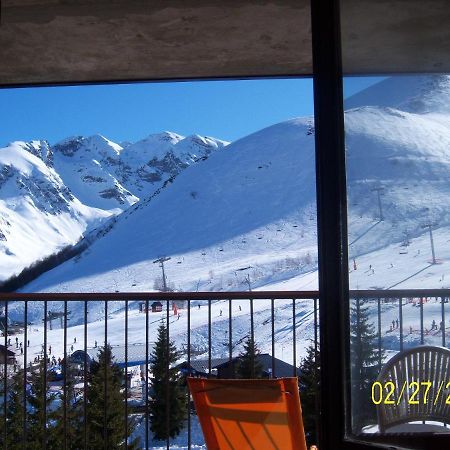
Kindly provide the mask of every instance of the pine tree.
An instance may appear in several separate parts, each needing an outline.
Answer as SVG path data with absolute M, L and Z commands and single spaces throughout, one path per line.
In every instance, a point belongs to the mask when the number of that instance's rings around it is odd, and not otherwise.
M 168 335 L 166 326 L 162 323 L 158 329 L 158 334 L 156 342 L 150 358 L 150 369 L 152 374 L 151 383 L 153 393 L 150 405 L 151 429 L 156 439 L 161 440 L 174 437 L 178 435 L 184 427 L 186 416 L 186 392 L 181 375 L 175 365 L 180 355 L 172 341 L 168 340 Z
M 64 368 L 67 372 L 65 376 L 66 381 L 65 390 L 63 387 L 60 397 L 60 403 L 55 412 L 55 417 L 56 423 L 55 428 L 55 432 L 57 448 L 64 448 L 64 443 L 68 449 L 76 449 L 83 448 L 84 444 L 83 428 L 83 398 L 76 395 L 75 391 L 76 377 L 76 371 L 72 364 L 67 364 Z
M 48 448 L 54 448 L 56 442 L 54 429 L 55 427 L 55 415 L 53 411 L 53 404 L 57 396 L 49 393 L 48 377 L 44 377 L 45 372 L 44 361 L 42 360 L 37 369 L 37 370 L 30 372 L 29 381 L 30 390 L 27 386 L 27 440 L 28 444 L 27 448 L 31 450 L 38 450 L 43 448 L 44 439 Z
M 314 343 L 311 343 L 307 350 L 306 356 L 301 362 L 299 369 L 299 382 L 303 421 L 308 446 L 318 443 L 318 418 L 320 395 L 320 351 L 315 349 Z
M 260 351 L 251 336 L 248 336 L 244 344 L 243 352 L 240 353 L 236 369 L 236 374 L 237 378 L 249 379 L 262 378 L 264 374 L 262 365 L 257 358 L 260 353 Z
M 120 449 L 125 448 L 125 427 L 124 423 L 125 411 L 125 399 L 122 387 L 122 382 L 124 378 L 120 369 L 113 361 L 111 346 L 108 345 L 99 349 L 97 361 L 92 363 L 90 372 L 88 378 L 87 401 L 88 444 L 89 450 L 105 449 L 103 448 Z M 136 425 L 132 419 L 128 418 L 128 447 L 130 450 L 138 448 L 138 438 L 131 441 L 129 439 Z
M 352 407 L 353 411 L 352 416 L 354 429 L 358 431 L 364 426 L 376 420 L 376 413 L 375 408 L 370 399 L 370 393 L 372 384 L 376 379 L 377 373 L 380 369 L 379 362 L 383 360 L 384 354 L 382 350 L 380 354 L 377 344 L 377 336 L 374 326 L 370 321 L 369 307 L 364 300 L 356 299 L 351 307 L 350 316 L 350 351 L 351 373 L 352 401 Z
M 23 370 L 18 370 L 7 382 L 7 446 L 2 444 L 2 448 L 18 449 L 23 447 L 24 399 L 24 374 Z M 2 405 L 1 417 L 2 425 L 2 433 L 1 438 L 3 444 L 4 438 L 4 410 Z

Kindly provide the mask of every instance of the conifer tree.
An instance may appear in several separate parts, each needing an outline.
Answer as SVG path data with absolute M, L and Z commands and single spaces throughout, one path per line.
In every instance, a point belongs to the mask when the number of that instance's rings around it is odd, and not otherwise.
M 180 433 L 184 426 L 186 415 L 186 392 L 180 372 L 175 366 L 180 354 L 177 350 L 174 343 L 169 340 L 166 326 L 162 323 L 158 329 L 158 335 L 150 359 L 152 398 L 150 405 L 151 429 L 156 439 L 161 440 L 175 437 Z
M 263 368 L 261 364 L 257 358 L 259 354 L 260 356 L 260 351 L 251 336 L 248 336 L 244 344 L 244 350 L 240 353 L 236 369 L 236 374 L 237 378 L 249 379 L 262 378 L 264 374 L 263 373 Z
M 65 378 L 65 390 L 63 386 L 60 396 L 60 402 L 58 407 L 55 412 L 55 418 L 56 422 L 55 429 L 55 435 L 57 448 L 64 448 L 64 444 L 69 449 L 78 449 L 84 447 L 83 424 L 83 398 L 76 395 L 75 391 L 76 377 L 76 371 L 71 363 L 63 366 L 63 370 L 66 371 Z
M 299 369 L 299 383 L 304 429 L 308 447 L 318 443 L 318 422 L 320 386 L 320 351 L 315 349 L 314 343 L 311 343 L 307 350 L 306 357 L 301 362 Z
M 88 376 L 87 403 L 88 442 L 89 449 L 93 450 L 109 448 L 114 449 L 120 449 L 125 448 L 125 428 L 124 424 L 125 410 L 125 399 L 122 387 L 123 375 L 118 365 L 114 363 L 110 344 L 99 349 L 97 360 L 92 363 L 90 372 Z M 132 450 L 138 448 L 138 438 L 130 441 L 129 438 L 134 430 L 136 424 L 131 418 L 127 418 L 128 422 L 128 449 Z
M 2 448 L 17 449 L 22 448 L 23 444 L 24 402 L 24 374 L 23 370 L 20 370 L 7 380 L 7 408 L 6 412 L 7 416 L 6 424 L 7 428 L 7 445 L 3 445 L 4 439 L 4 409 L 2 404 L 1 413 L 1 419 L 2 431 L 1 436 Z
M 31 372 L 29 376 L 29 384 L 30 388 L 27 387 L 27 435 L 28 449 L 33 450 L 38 450 L 42 448 L 45 439 L 47 448 L 54 448 L 56 444 L 54 431 L 55 423 L 54 404 L 56 397 L 54 394 L 50 394 L 49 390 L 48 377 L 44 377 L 46 368 L 42 359 L 37 369 Z
M 350 317 L 350 353 L 351 375 L 353 418 L 353 425 L 356 430 L 360 430 L 364 426 L 376 420 L 376 412 L 370 396 L 371 388 L 372 384 L 375 380 L 379 369 L 379 361 L 383 359 L 384 354 L 378 350 L 377 341 L 377 336 L 374 326 L 370 321 L 370 316 L 369 307 L 366 301 L 360 299 L 356 299 L 351 306 Z

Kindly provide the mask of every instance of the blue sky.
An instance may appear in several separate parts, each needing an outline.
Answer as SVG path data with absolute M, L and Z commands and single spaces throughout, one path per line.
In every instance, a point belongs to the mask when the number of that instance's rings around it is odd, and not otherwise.
M 139 140 L 150 134 L 168 130 L 184 135 L 195 133 L 232 141 L 270 125 L 295 117 L 313 114 L 312 79 L 298 79 L 281 79 L 155 83 L 0 89 L 0 147 L 15 140 L 47 139 L 51 144 L 71 135 L 90 135 L 99 133 L 116 142 Z M 382 79 L 381 78 L 365 77 L 345 79 L 345 96 L 350 95 Z

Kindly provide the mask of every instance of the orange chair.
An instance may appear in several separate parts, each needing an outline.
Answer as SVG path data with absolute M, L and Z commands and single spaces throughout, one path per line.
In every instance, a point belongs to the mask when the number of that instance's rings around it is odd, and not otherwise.
M 214 379 L 188 378 L 188 384 L 191 391 L 208 450 L 306 450 L 306 446 L 302 418 L 297 378 L 232 380 Z

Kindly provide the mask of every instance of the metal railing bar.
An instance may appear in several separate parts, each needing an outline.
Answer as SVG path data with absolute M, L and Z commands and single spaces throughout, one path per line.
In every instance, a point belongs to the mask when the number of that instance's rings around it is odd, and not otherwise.
M 124 328 L 125 352 L 125 403 L 124 407 L 125 423 L 125 441 L 124 439 L 125 450 L 128 449 L 128 304 L 129 300 L 125 300 L 125 330 Z
M 297 375 L 297 367 L 296 346 L 296 300 L 297 299 L 293 298 L 292 309 L 293 330 L 293 376 L 296 377 Z
M 144 389 L 145 395 L 145 448 L 148 449 L 149 447 L 149 412 L 148 395 L 149 391 L 148 387 L 149 379 L 148 375 L 149 355 L 149 348 L 148 350 L 149 342 L 149 301 L 147 298 L 145 308 L 145 338 L 146 346 L 145 353 L 146 351 L 145 368 L 145 375 L 144 379 L 145 383 L 145 391 Z
M 381 299 L 379 296 L 377 299 L 377 303 L 378 323 L 378 361 L 379 367 L 381 370 L 382 362 L 382 331 L 381 326 L 382 328 L 381 319 Z
M 107 382 L 107 367 L 109 361 L 105 360 L 104 369 L 104 397 L 103 420 L 103 430 L 104 446 L 105 450 L 108 450 L 108 440 L 107 419 L 107 401 L 106 403 L 108 389 Z M 104 304 L 105 319 L 104 334 L 104 353 L 106 358 L 107 353 L 108 337 L 108 303 L 105 299 Z
M 23 369 L 23 409 L 24 407 L 23 416 L 23 436 L 22 440 L 24 448 L 26 447 L 27 435 L 27 396 L 27 361 L 28 327 L 28 299 L 24 303 L 24 339 L 23 346 L 24 350 Z M 7 356 L 5 353 L 5 357 Z
M 440 297 L 441 303 L 441 315 L 442 323 L 441 327 L 442 335 L 442 346 L 445 347 L 446 347 L 446 339 L 445 332 L 446 328 L 445 317 L 445 301 L 444 303 L 445 298 L 444 297 Z
M 188 375 L 191 367 L 191 333 L 190 335 L 191 327 L 191 303 L 189 300 L 187 303 L 188 307 L 187 314 L 187 347 Z M 187 419 L 188 425 L 187 423 L 188 429 L 188 450 L 190 450 L 192 445 L 191 426 L 191 415 L 190 400 L 190 396 L 189 389 L 187 389 L 187 402 L 188 414 Z
M 421 331 L 421 343 L 423 346 L 424 342 L 424 319 L 423 302 L 423 298 L 420 298 L 420 304 L 419 302 L 420 308 L 420 319 L 421 327 L 420 325 Z
M 64 445 L 64 449 L 68 448 L 67 447 L 67 400 L 68 402 L 67 393 L 67 371 L 68 367 L 67 356 L 67 301 L 64 302 L 64 321 L 63 340 L 64 350 L 63 354 L 64 362 L 63 371 L 64 369 L 63 384 L 63 396 L 64 400 L 63 409 L 63 421 L 64 439 L 63 443 Z
M 211 369 L 212 371 L 211 362 L 211 355 L 212 339 L 211 332 L 212 334 L 211 323 L 211 299 L 209 299 L 208 302 L 208 375 L 211 376 Z
M 228 341 L 229 361 L 231 373 L 231 378 L 234 378 L 234 366 L 232 362 L 233 358 L 233 351 L 232 346 L 233 348 L 232 337 L 232 300 L 228 299 L 229 318 L 228 329 Z
M 44 416 L 43 425 L 43 449 L 46 449 L 47 445 L 47 431 L 46 427 L 47 421 L 47 394 L 46 396 L 47 388 L 47 323 L 48 313 L 47 309 L 48 305 L 46 301 L 44 301 L 44 366 L 43 381 L 44 403 L 43 418 Z
M 3 438 L 4 440 L 3 445 L 6 450 L 7 448 L 7 402 L 8 404 L 7 397 L 8 397 L 7 393 L 8 367 L 7 368 L 8 362 L 7 354 L 8 342 L 8 302 L 5 302 L 4 307 L 5 314 L 4 329 L 4 341 L 5 349 L 4 372 L 4 384 L 3 388 L 4 394 L 3 411 L 4 429 Z M 24 401 L 26 401 L 25 394 L 24 390 Z
M 87 450 L 88 446 L 88 441 L 87 418 L 87 381 L 88 373 L 87 350 L 87 339 L 88 335 L 87 328 L 88 301 L 89 300 L 84 300 L 84 345 L 83 378 L 83 389 L 84 393 L 83 398 L 83 422 L 84 444 L 84 449 Z
M 170 309 L 169 305 L 171 301 L 167 300 L 166 315 L 167 322 L 166 329 L 166 446 L 167 450 L 169 450 L 170 446 L 169 434 L 170 430 L 170 391 L 169 393 L 170 385 L 170 332 Z
M 304 300 L 308 300 L 319 296 L 319 291 L 223 291 L 219 292 L 207 291 L 205 292 L 146 292 L 100 293 L 0 293 L 0 301 L 8 302 L 29 300 L 54 301 L 107 300 L 130 300 L 134 301 L 157 300 L 218 300 L 239 299 L 243 300 L 251 298 L 255 300 L 280 299 L 295 298 Z M 450 289 L 407 289 L 403 290 L 349 290 L 350 298 L 373 299 L 379 296 L 388 299 L 395 299 L 401 297 L 450 297 Z
M 404 351 L 403 350 L 404 345 L 403 340 L 403 300 L 401 296 L 399 299 L 399 333 L 400 347 L 400 351 Z
M 276 378 L 276 374 L 275 345 L 275 313 L 274 304 L 274 300 L 272 297 L 271 302 L 271 331 L 272 335 L 271 337 L 272 359 L 272 378 Z
M 250 301 L 250 323 L 251 331 L 250 329 L 251 337 L 251 342 L 253 346 L 255 344 L 254 329 L 254 315 L 253 302 L 253 298 L 250 298 L 249 303 Z M 251 358 L 251 378 L 254 378 L 254 372 L 255 366 L 254 355 L 252 351 Z

